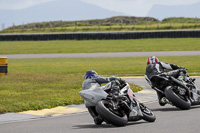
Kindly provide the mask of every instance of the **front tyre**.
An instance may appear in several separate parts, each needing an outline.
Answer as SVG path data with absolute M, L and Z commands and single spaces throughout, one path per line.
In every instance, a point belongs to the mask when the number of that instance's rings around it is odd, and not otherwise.
M 156 119 L 156 117 L 152 111 L 144 105 L 145 104 L 140 103 L 140 108 L 142 112 L 143 116 L 143 119 L 146 121 L 150 122 L 154 122 Z
M 101 101 L 100 100 L 96 106 L 96 110 L 99 115 L 107 122 L 113 125 L 118 127 L 123 126 L 125 126 L 127 124 L 128 120 L 127 115 L 122 111 L 113 110 L 112 104 L 108 101 L 104 100 Z
M 191 105 L 191 103 L 186 97 L 182 96 L 179 94 L 174 92 L 173 88 L 172 86 L 168 86 L 165 90 L 165 94 L 168 100 L 174 104 L 177 108 L 184 110 L 190 109 Z

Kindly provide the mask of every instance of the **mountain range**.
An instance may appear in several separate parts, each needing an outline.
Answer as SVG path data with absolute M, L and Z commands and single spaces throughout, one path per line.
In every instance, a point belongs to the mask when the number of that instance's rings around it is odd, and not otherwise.
M 150 17 L 158 18 L 160 20 L 165 19 L 163 18 L 176 17 L 189 17 L 196 18 L 194 17 L 200 18 L 200 2 L 190 5 L 173 6 L 156 5 L 155 4 L 149 12 L 147 16 L 152 16 Z
M 17 10 L 0 10 L 0 29 L 2 29 L 15 25 L 20 25 L 24 24 L 37 22 L 56 21 L 76 21 L 81 20 L 102 19 L 109 18 L 115 16 L 127 16 L 127 15 L 121 12 L 116 12 L 112 11 L 96 6 L 95 5 L 83 2 L 80 0 L 55 0 L 57 1 L 53 1 L 46 3 L 42 4 L 33 6 L 28 8 Z M 190 5 L 174 6 L 154 5 L 147 15 L 146 16 L 152 17 L 161 20 L 165 18 L 172 17 L 195 17 L 200 18 L 200 2 L 195 4 Z
M 29 23 L 35 22 L 54 21 L 62 20 L 64 21 L 75 20 L 96 19 L 108 18 L 109 17 L 121 15 L 125 15 L 125 14 L 117 12 L 110 11 L 91 4 L 85 3 L 79 0 L 57 0 L 51 2 L 33 6 L 31 7 L 19 10 L 0 10 L 0 25 L 4 24 L 4 28 L 15 25 L 19 25 Z

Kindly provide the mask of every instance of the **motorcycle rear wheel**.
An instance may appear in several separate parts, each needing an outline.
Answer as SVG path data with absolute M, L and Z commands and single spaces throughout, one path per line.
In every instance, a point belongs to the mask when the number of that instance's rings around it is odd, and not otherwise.
M 143 115 L 143 119 L 146 121 L 150 122 L 154 122 L 156 119 L 156 118 L 153 112 L 143 104 L 141 103 L 140 102 L 140 107 Z
M 128 119 L 126 114 L 122 112 L 116 112 L 116 109 L 115 112 L 112 108 L 112 106 L 109 101 L 103 100 L 101 102 L 100 100 L 96 106 L 96 110 L 99 115 L 107 122 L 113 125 L 118 127 L 127 125 Z
M 187 110 L 190 109 L 191 105 L 191 103 L 188 99 L 184 98 L 182 98 L 177 94 L 175 93 L 172 86 L 168 86 L 165 90 L 165 92 L 164 92 L 167 98 L 171 103 L 172 101 L 172 104 L 176 106 L 178 108 L 183 110 Z

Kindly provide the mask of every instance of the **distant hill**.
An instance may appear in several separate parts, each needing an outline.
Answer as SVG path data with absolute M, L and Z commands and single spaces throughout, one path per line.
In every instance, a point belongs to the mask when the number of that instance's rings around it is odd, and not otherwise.
M 25 24 L 24 25 L 12 26 L 6 29 L 14 30 L 15 29 L 27 29 L 36 28 L 40 28 L 47 27 L 45 28 L 58 27 L 64 27 L 72 25 L 76 24 L 75 23 L 79 26 L 85 26 L 89 24 L 90 25 L 96 25 L 100 24 L 102 25 L 115 24 L 119 24 L 124 23 L 122 24 L 138 23 L 145 22 L 143 21 L 153 22 L 158 21 L 154 18 L 148 17 L 142 17 L 124 16 L 114 16 L 116 17 L 112 17 L 103 19 L 97 19 L 74 21 L 56 21 L 40 22 Z
M 5 28 L 13 25 L 18 25 L 36 22 L 54 21 L 63 20 L 61 21 L 77 20 L 96 19 L 100 19 L 102 18 L 115 16 L 122 15 L 122 16 L 125 14 L 107 10 L 87 3 L 82 2 L 79 0 L 58 0 L 39 5 L 32 6 L 32 7 L 20 10 L 0 10 L 0 25 L 4 24 Z M 95 18 L 94 16 L 95 13 Z
M 174 6 L 155 5 L 152 8 L 149 12 L 147 16 L 152 16 L 150 17 L 158 18 L 160 20 L 165 19 L 163 18 L 176 17 L 188 17 L 193 18 L 198 17 L 199 19 L 200 15 L 200 2 L 190 5 Z

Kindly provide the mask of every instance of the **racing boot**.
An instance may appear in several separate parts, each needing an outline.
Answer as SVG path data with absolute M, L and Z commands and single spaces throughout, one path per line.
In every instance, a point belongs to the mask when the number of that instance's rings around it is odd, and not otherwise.
M 101 125 L 104 120 L 99 116 L 95 116 L 94 119 L 94 123 L 97 125 Z
M 87 107 L 90 114 L 93 118 L 95 124 L 97 125 L 101 125 L 104 120 L 98 115 L 96 111 L 94 106 L 90 106 L 92 107 Z
M 169 103 L 169 100 L 165 97 L 164 97 L 160 99 L 160 103 L 164 106 L 164 105 Z
M 199 94 L 200 96 L 200 90 L 197 90 L 197 94 Z

